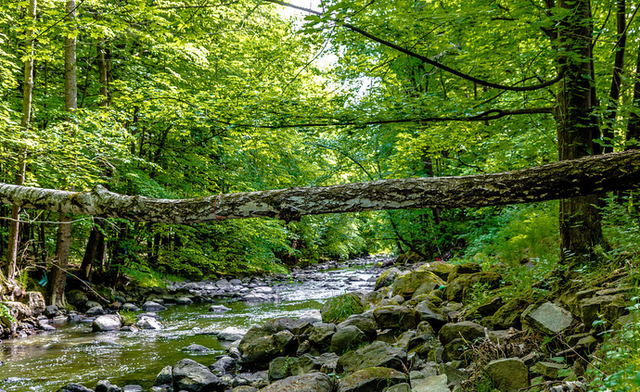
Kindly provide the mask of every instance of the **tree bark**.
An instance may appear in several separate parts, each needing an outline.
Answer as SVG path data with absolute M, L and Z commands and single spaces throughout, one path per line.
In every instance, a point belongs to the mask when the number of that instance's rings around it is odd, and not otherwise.
M 640 48 L 639 48 L 636 65 L 633 101 L 632 103 L 633 109 L 630 111 L 626 135 L 626 150 L 640 149 L 640 76 Z
M 56 247 L 56 259 L 52 271 L 49 289 L 51 305 L 64 306 L 65 304 L 64 290 L 66 283 L 66 274 L 69 258 L 72 226 L 71 222 L 73 218 L 71 214 L 65 213 L 61 213 L 57 236 Z M 77 108 L 77 87 L 76 64 L 76 36 L 65 38 L 65 108 L 68 113 L 74 112 Z M 76 4 L 75 0 L 68 0 L 66 4 L 67 20 L 73 22 L 76 16 Z M 69 123 L 71 120 L 71 116 L 69 116 Z
M 613 152 L 613 139 L 615 135 L 613 128 L 618 109 L 624 65 L 624 61 L 626 46 L 626 0 L 618 0 L 616 16 L 617 24 L 617 38 L 618 38 L 616 55 L 615 56 L 613 72 L 608 105 L 603 130 L 603 138 L 605 143 L 604 152 L 607 153 Z
M 564 76 L 560 83 L 556 109 L 554 114 L 556 119 L 559 150 L 559 160 L 570 160 L 594 154 L 593 139 L 599 137 L 599 129 L 594 110 L 596 104 L 592 99 L 592 89 L 595 88 L 591 79 L 592 71 L 592 29 L 590 5 L 589 0 L 580 0 L 572 1 L 564 0 L 559 2 L 559 6 L 570 11 L 567 18 L 560 23 L 559 32 L 559 40 L 568 55 L 560 60 Z M 563 261 L 582 262 L 592 259 L 592 248 L 596 245 L 606 245 L 602 231 L 600 214 L 597 206 L 599 202 L 597 195 L 592 194 L 560 202 L 560 235 Z
M 469 176 L 395 179 L 321 187 L 302 187 L 254 192 L 225 194 L 189 199 L 156 199 L 139 196 L 126 196 L 113 193 L 100 186 L 85 192 L 74 192 L 0 184 L 0 202 L 24 207 L 69 213 L 119 218 L 156 223 L 189 224 L 228 219 L 263 217 L 279 218 L 287 221 L 298 219 L 303 215 L 398 209 L 479 207 L 525 203 L 574 197 L 635 188 L 640 185 L 640 151 L 632 151 L 585 157 L 579 159 L 562 161 L 515 171 Z
M 24 71 L 23 104 L 21 123 L 22 130 L 27 131 L 30 127 L 33 96 L 34 74 L 34 48 L 33 29 L 29 28 L 26 33 L 27 37 L 28 58 L 25 62 Z M 11 218 L 9 228 L 8 245 L 6 259 L 6 275 L 8 279 L 13 279 L 17 272 L 17 257 L 19 245 L 19 235 L 20 227 L 19 223 L 20 209 L 19 205 L 12 205 Z M 26 146 L 19 154 L 15 179 L 15 185 L 23 185 L 26 173 L 26 160 L 28 151 Z M 32 21 L 36 21 L 37 0 L 30 0 L 27 15 Z

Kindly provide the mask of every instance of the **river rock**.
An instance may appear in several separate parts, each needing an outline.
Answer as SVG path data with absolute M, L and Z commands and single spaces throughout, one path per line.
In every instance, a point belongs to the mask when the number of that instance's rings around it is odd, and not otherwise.
M 229 373 L 236 368 L 236 359 L 226 355 L 219 358 L 216 362 L 209 366 L 209 368 L 214 374 L 219 375 L 223 375 Z
M 142 386 L 138 385 L 126 385 L 123 390 L 123 392 L 143 392 L 143 390 Z
M 446 285 L 444 281 L 432 272 L 424 270 L 416 270 L 404 274 L 397 277 L 392 287 L 392 291 L 393 295 L 400 295 L 406 299 L 410 299 L 414 295 L 418 295 L 424 293 L 428 293 L 441 286 Z
M 372 392 L 381 391 L 396 384 L 403 383 L 407 381 L 406 375 L 396 370 L 382 367 L 374 367 L 358 371 L 342 379 L 339 384 L 337 392 Z
M 94 392 L 93 390 L 83 386 L 79 384 L 71 383 L 61 389 L 59 392 Z
M 78 310 L 82 310 L 86 308 L 86 305 L 89 300 L 86 293 L 81 290 L 75 289 L 76 290 L 71 290 L 65 294 L 67 302 L 72 305 Z
M 523 361 L 517 358 L 508 358 L 491 361 L 485 366 L 485 370 L 491 379 L 495 388 L 502 392 L 513 392 L 529 386 L 529 371 Z
M 549 378 L 554 379 L 558 378 L 559 374 L 561 370 L 567 369 L 567 365 L 559 363 L 551 362 L 546 362 L 542 361 L 537 363 L 530 369 L 534 372 Z
M 230 310 L 232 310 L 231 309 L 223 305 L 213 305 L 209 308 L 209 312 L 226 312 Z
M 193 303 L 193 299 L 190 297 L 183 295 L 175 298 L 175 303 L 179 305 L 189 305 Z
M 347 350 L 355 348 L 362 343 L 367 341 L 367 336 L 360 329 L 353 325 L 350 325 L 338 330 L 331 338 L 330 349 L 334 352 L 343 352 Z
M 156 319 L 152 317 L 144 316 L 140 318 L 136 324 L 139 328 L 143 329 L 152 330 L 159 330 L 163 329 L 163 327 L 161 323 Z
M 173 384 L 173 371 L 171 366 L 167 364 L 160 372 L 157 376 L 155 380 L 153 385 L 156 386 L 166 386 L 164 385 L 172 386 Z
M 444 325 L 439 332 L 439 338 L 442 344 L 445 345 L 454 340 L 461 337 L 472 343 L 477 338 L 485 337 L 485 333 L 484 328 L 480 325 L 476 323 L 467 321 L 456 323 L 449 323 Z
M 371 341 L 375 340 L 377 336 L 377 326 L 374 319 L 372 317 L 368 317 L 361 314 L 356 314 L 350 316 L 344 321 L 337 325 L 337 329 L 341 329 L 349 325 L 353 325 L 359 328 L 367 337 Z
M 325 349 L 330 346 L 331 340 L 337 329 L 336 325 L 332 323 L 318 323 L 314 325 L 309 337 L 310 342 L 320 349 Z
M 96 306 L 94 306 L 87 310 L 85 314 L 89 317 L 93 317 L 106 314 L 102 306 L 100 305 Z
M 379 276 L 376 281 L 374 290 L 376 291 L 384 287 L 391 286 L 398 275 L 399 276 L 402 272 L 397 268 L 393 267 L 386 270 L 382 272 Z
M 234 327 L 228 327 L 216 333 L 218 340 L 229 341 L 234 341 L 239 340 L 243 338 L 248 331 Z
M 122 306 L 122 310 L 133 312 L 136 312 L 140 310 L 140 308 L 134 304 L 127 302 Z
M 143 311 L 148 312 L 155 312 L 162 311 L 167 309 L 166 307 L 157 302 L 151 301 L 146 301 L 142 306 Z
M 286 330 L 269 336 L 265 336 L 249 341 L 245 341 L 249 332 L 245 336 L 240 343 L 239 348 L 242 353 L 241 363 L 245 365 L 252 366 L 261 369 L 266 368 L 270 360 L 280 356 L 285 356 L 295 352 L 297 345 L 294 335 L 290 332 Z
M 435 332 L 438 332 L 443 325 L 447 322 L 445 317 L 437 307 L 430 301 L 426 300 L 421 302 L 416 305 L 415 309 L 420 316 L 422 321 L 428 322 L 433 328 Z
M 301 315 L 300 314 L 299 320 L 303 322 L 307 322 L 311 324 L 322 322 L 322 316 L 320 311 L 315 309 L 312 309 L 305 312 Z
M 202 345 L 196 344 L 192 344 L 184 348 L 180 351 L 185 351 L 189 352 L 200 353 L 205 354 L 203 353 L 208 353 L 212 350 Z
M 45 300 L 41 292 L 34 291 L 29 291 L 31 292 L 26 292 L 21 301 L 27 305 L 31 310 L 33 316 L 36 317 L 44 312 L 46 305 Z
M 465 349 L 467 344 L 464 339 L 460 338 L 456 338 L 444 345 L 442 355 L 442 359 L 447 362 L 462 359 L 465 352 Z
M 308 373 L 315 370 L 320 371 L 323 365 L 327 360 L 323 361 L 320 357 L 315 357 L 309 354 L 304 354 L 297 358 L 290 364 L 289 369 L 291 375 L 296 376 Z M 333 354 L 336 357 L 337 359 L 337 355 Z
M 332 392 L 332 386 L 331 379 L 326 374 L 320 373 L 310 373 L 302 375 L 289 377 L 278 381 L 260 390 L 262 392 Z
M 211 391 L 220 392 L 225 390 L 228 385 L 212 373 L 206 366 L 202 365 L 197 362 L 190 359 L 184 359 L 173 365 L 173 372 L 174 386 L 176 391 L 201 392 L 207 392 Z
M 92 330 L 95 332 L 102 332 L 118 330 L 122 326 L 120 318 L 118 315 L 112 315 L 103 315 L 98 317 L 93 321 L 92 326 Z
M 574 321 L 570 312 L 550 302 L 546 302 L 537 307 L 534 304 L 527 308 L 523 314 L 523 318 L 527 325 L 549 335 L 554 335 L 559 334 L 566 330 Z
M 374 317 L 379 329 L 395 329 L 406 330 L 414 328 L 420 323 L 420 315 L 413 309 L 406 306 L 383 306 L 374 309 L 373 314 Z
M 348 352 L 338 359 L 338 372 L 352 373 L 366 368 L 379 367 L 390 368 L 402 371 L 407 358 L 407 354 L 405 350 L 399 347 L 395 347 L 381 341 L 376 341 L 369 345 L 354 351 Z
M 25 304 L 20 302 L 12 301 L 6 301 L 2 303 L 7 307 L 8 307 L 13 317 L 20 321 L 28 318 L 32 316 L 32 310 Z
M 503 277 L 498 273 L 491 271 L 484 271 L 471 274 L 461 274 L 453 280 L 448 283 L 445 292 L 446 298 L 450 301 L 466 301 L 477 284 L 485 285 L 489 289 L 495 289 L 499 287 Z
M 491 318 L 490 324 L 496 329 L 506 329 L 513 328 L 520 329 L 522 325 L 521 322 L 521 316 L 523 312 L 530 304 L 526 299 L 516 298 L 509 301 L 497 310 Z
M 446 374 L 441 374 L 415 380 L 411 379 L 413 388 L 411 392 L 450 392 L 450 389 L 448 387 L 448 378 Z
M 290 373 L 290 365 L 294 358 L 286 357 L 278 357 L 274 359 L 269 363 L 268 374 L 270 380 L 280 380 L 286 378 Z

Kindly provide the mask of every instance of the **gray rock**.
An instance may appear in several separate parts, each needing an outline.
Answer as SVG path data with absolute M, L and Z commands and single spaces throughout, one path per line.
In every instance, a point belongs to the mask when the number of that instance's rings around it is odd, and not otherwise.
M 223 375 L 228 373 L 236 368 L 236 360 L 229 356 L 223 356 L 216 361 L 216 362 L 209 366 L 209 368 L 214 374 L 219 375 Z
M 403 371 L 407 357 L 406 351 L 401 348 L 392 346 L 385 342 L 377 341 L 369 345 L 354 351 L 348 352 L 338 359 L 338 372 L 352 373 L 366 368 L 383 367 Z
M 160 372 L 157 376 L 154 382 L 153 386 L 173 385 L 173 373 L 172 368 L 170 365 L 166 365 Z
M 193 302 L 192 298 L 185 296 L 178 296 L 180 297 L 176 297 L 175 302 L 180 305 L 189 305 L 193 303 Z
M 457 323 L 450 323 L 443 326 L 439 332 L 439 338 L 442 344 L 445 345 L 452 341 L 461 337 L 471 342 L 478 338 L 484 337 L 485 333 L 484 328 L 480 325 L 476 323 L 468 321 Z
M 132 312 L 136 312 L 140 310 L 140 308 L 134 304 L 127 302 L 122 306 L 122 310 L 130 311 Z
M 143 390 L 142 386 L 138 385 L 126 385 L 123 390 L 123 392 L 142 392 Z
M 296 376 L 308 373 L 315 370 L 320 371 L 325 361 L 322 360 L 309 354 L 304 354 L 297 358 L 290 364 L 289 369 L 291 375 Z
M 209 309 L 210 312 L 226 312 L 230 310 L 232 310 L 231 309 L 223 305 L 212 305 Z
M 294 335 L 290 332 L 285 330 L 272 335 L 264 336 L 253 339 L 246 339 L 248 334 L 242 339 L 239 348 L 242 352 L 241 364 L 252 365 L 258 368 L 266 368 L 270 360 L 280 356 L 285 356 L 296 351 L 296 341 Z
M 161 323 L 154 318 L 146 316 L 144 316 L 140 318 L 136 324 L 139 328 L 143 329 L 152 330 L 159 330 L 163 329 L 163 327 Z
M 320 311 L 315 309 L 312 309 L 307 311 L 301 315 L 300 314 L 299 320 L 308 322 L 312 324 L 322 322 L 322 316 Z
M 376 291 L 384 287 L 387 287 L 392 285 L 397 276 L 401 275 L 401 271 L 397 268 L 393 267 L 383 271 L 377 279 L 375 284 L 374 291 Z
M 321 349 L 328 348 L 331 342 L 331 338 L 335 333 L 337 329 L 335 324 L 331 323 L 318 323 L 314 325 L 309 337 L 310 342 Z
M 358 327 L 351 325 L 338 330 L 331 338 L 330 349 L 335 352 L 343 352 L 347 350 L 355 348 L 362 343 L 367 341 L 367 337 Z
M 397 329 L 406 330 L 414 328 L 420 323 L 420 315 L 413 309 L 406 306 L 383 306 L 374 309 L 373 314 L 379 329 Z
M 47 317 L 52 318 L 60 314 L 59 311 L 58 307 L 55 305 L 48 305 L 50 306 L 46 306 L 45 309 L 44 313 Z
M 22 300 L 31 310 L 34 317 L 36 317 L 44 312 L 46 305 L 43 295 L 39 292 L 36 291 L 26 292 Z
M 530 326 L 544 333 L 552 335 L 560 334 L 568 328 L 574 321 L 570 312 L 550 302 L 546 302 L 538 307 L 531 305 L 523 314 L 525 322 Z
M 332 392 L 332 386 L 331 379 L 326 374 L 320 373 L 310 373 L 304 375 L 289 377 L 278 381 L 262 389 L 261 392 Z
M 549 378 L 554 379 L 558 378 L 560 370 L 567 369 L 567 365 L 559 363 L 551 362 L 546 362 L 542 361 L 537 363 L 532 367 L 532 371 Z
M 97 306 L 92 307 L 85 312 L 86 316 L 92 317 L 106 314 L 102 306 L 99 305 Z
M 120 319 L 118 315 L 103 315 L 98 317 L 93 321 L 92 326 L 92 330 L 95 332 L 99 332 L 114 331 L 119 329 L 122 325 Z
M 450 392 L 448 385 L 448 377 L 444 374 L 439 375 L 431 376 L 424 378 L 415 380 L 411 379 L 413 388 L 411 392 Z
M 68 303 L 74 306 L 76 309 L 81 310 L 85 309 L 86 305 L 89 300 L 85 292 L 75 289 L 77 290 L 71 290 L 67 292 L 65 296 Z
M 239 340 L 243 338 L 248 331 L 234 327 L 228 327 L 223 330 L 218 332 L 217 335 L 218 340 L 229 341 L 234 341 Z
M 523 361 L 517 358 L 509 358 L 490 361 L 485 367 L 486 372 L 492 380 L 495 388 L 502 392 L 513 392 L 529 386 L 529 371 Z
M 406 375 L 396 370 L 387 368 L 378 367 L 374 367 L 361 370 L 343 378 L 339 384 L 337 392 L 372 392 L 379 391 L 397 384 L 406 383 L 407 379 Z
M 367 337 L 371 341 L 375 340 L 377 336 L 377 326 L 374 319 L 370 317 L 367 317 L 361 314 L 357 314 L 350 316 L 344 321 L 337 325 L 337 329 L 341 329 L 347 326 L 353 325 L 359 328 Z
M 202 345 L 196 344 L 192 344 L 188 346 L 183 348 L 182 351 L 192 352 L 197 353 L 208 353 L 212 350 Z
M 437 333 L 440 329 L 440 328 L 446 324 L 446 318 L 440 311 L 432 302 L 428 301 L 422 301 L 416 305 L 415 310 L 420 314 L 422 322 L 427 321 L 433 328 Z
M 120 392 L 123 390 L 116 385 L 112 385 L 109 381 L 105 380 L 102 380 L 98 382 L 96 387 L 95 392 Z M 126 392 L 126 388 L 125 386 L 125 390 Z
M 146 301 L 142 306 L 143 311 L 148 312 L 153 312 L 162 311 L 167 309 L 166 307 L 157 302 L 151 301 Z
M 93 390 L 83 386 L 79 384 L 71 383 L 61 389 L 59 392 L 94 392 Z
M 189 359 L 183 359 L 175 364 L 173 368 L 173 376 L 175 389 L 178 391 L 182 390 L 190 392 L 195 392 L 224 391 L 228 385 L 212 373 L 207 367 Z
M 457 338 L 444 345 L 443 349 L 442 358 L 443 360 L 448 362 L 462 359 L 462 358 L 466 351 L 465 349 L 467 344 L 463 338 Z
M 290 374 L 289 369 L 290 365 L 294 358 L 286 357 L 278 357 L 274 359 L 269 363 L 269 372 L 268 372 L 270 380 L 278 380 L 286 378 Z

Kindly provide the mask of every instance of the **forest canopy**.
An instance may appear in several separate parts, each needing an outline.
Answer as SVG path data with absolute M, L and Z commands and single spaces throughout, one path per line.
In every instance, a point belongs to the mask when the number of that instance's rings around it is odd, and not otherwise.
M 89 191 L 99 185 L 118 194 L 167 199 L 182 199 L 300 187 L 325 186 L 381 180 L 476 175 L 509 171 L 637 148 L 640 129 L 640 61 L 635 5 L 619 1 L 488 0 L 466 1 L 327 1 L 318 8 L 304 11 L 302 20 L 284 16 L 280 1 L 239 0 L 235 2 L 70 0 L 66 2 L 34 0 L 0 4 L 0 183 L 77 192 Z M 69 261 L 89 281 L 95 273 L 115 282 L 124 275 L 156 272 L 198 279 L 217 274 L 284 271 L 283 266 L 378 252 L 413 253 L 427 260 L 474 253 L 477 242 L 490 240 L 511 219 L 529 219 L 551 238 L 549 248 L 562 261 L 588 263 L 613 246 L 602 219 L 606 211 L 633 211 L 633 194 L 625 191 L 608 201 L 600 194 L 516 207 L 454 208 L 435 205 L 419 209 L 309 216 L 296 220 L 253 219 L 188 225 L 91 218 L 5 204 L 0 207 L 0 254 L 5 255 L 3 272 L 11 278 L 53 272 L 51 287 L 61 287 Z M 625 182 L 613 172 L 610 183 Z

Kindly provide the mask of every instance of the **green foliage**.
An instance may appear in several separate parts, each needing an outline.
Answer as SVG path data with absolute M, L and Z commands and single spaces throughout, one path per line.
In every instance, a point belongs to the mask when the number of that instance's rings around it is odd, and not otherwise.
M 355 293 L 348 293 L 329 299 L 324 305 L 322 309 L 322 318 L 324 323 L 339 323 L 343 321 L 353 314 L 360 314 L 366 309 L 360 298 L 359 299 Z
M 135 325 L 137 320 L 137 318 L 135 312 L 124 310 L 122 310 L 118 312 L 122 325 L 127 326 Z
M 10 310 L 5 304 L 1 303 L 0 304 L 0 318 L 3 318 L 11 322 L 17 322 L 16 318 L 12 315 Z

